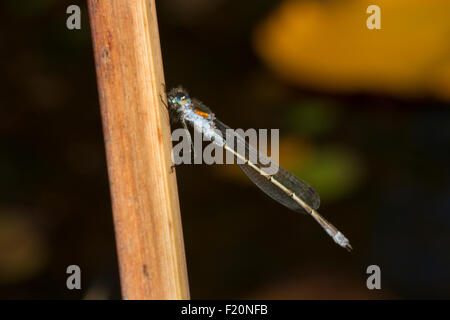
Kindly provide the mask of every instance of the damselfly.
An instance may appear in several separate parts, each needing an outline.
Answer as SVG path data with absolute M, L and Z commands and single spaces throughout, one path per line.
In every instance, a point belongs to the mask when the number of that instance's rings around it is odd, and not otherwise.
M 319 207 L 320 203 L 320 198 L 317 192 L 309 185 L 284 169 L 278 166 L 278 171 L 274 174 L 267 174 L 264 170 L 264 166 L 249 155 L 257 155 L 256 159 L 264 159 L 264 165 L 267 165 L 268 158 L 252 146 L 248 144 L 244 137 L 241 136 L 217 119 L 212 111 L 202 103 L 195 99 L 191 99 L 186 91 L 179 87 L 173 89 L 168 92 L 168 101 L 170 110 L 174 113 L 176 118 L 181 122 L 186 130 L 188 124 L 207 138 L 217 145 L 232 153 L 237 159 L 241 160 L 239 165 L 246 175 L 265 193 L 278 202 L 294 211 L 308 214 L 312 216 L 332 238 L 336 243 L 350 251 L 352 248 L 347 238 L 337 229 L 316 211 Z M 233 145 L 228 142 L 233 140 Z

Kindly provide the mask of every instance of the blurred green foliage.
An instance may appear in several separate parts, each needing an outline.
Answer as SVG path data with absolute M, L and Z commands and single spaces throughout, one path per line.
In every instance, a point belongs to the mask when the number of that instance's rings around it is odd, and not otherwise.
M 339 113 L 335 102 L 331 100 L 319 99 L 305 99 L 292 105 L 290 109 L 286 114 L 286 129 L 290 128 L 301 135 L 313 138 L 328 133 L 335 128 L 336 124 L 339 120 Z

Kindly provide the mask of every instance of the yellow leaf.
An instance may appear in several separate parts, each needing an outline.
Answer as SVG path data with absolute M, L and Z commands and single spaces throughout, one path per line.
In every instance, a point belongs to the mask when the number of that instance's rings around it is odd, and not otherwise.
M 450 78 L 448 69 L 450 64 L 450 20 L 448 16 L 450 9 L 450 1 L 446 0 L 425 1 L 421 0 L 381 0 L 377 1 L 349 0 L 345 1 L 286 1 L 256 29 L 254 39 L 255 49 L 271 69 L 285 79 L 295 84 L 331 91 L 344 92 L 378 92 L 405 96 L 424 95 L 432 93 L 444 99 L 450 99 Z M 366 13 L 367 6 L 377 4 L 381 12 L 381 30 L 371 30 L 366 27 L 366 20 L 371 15 Z

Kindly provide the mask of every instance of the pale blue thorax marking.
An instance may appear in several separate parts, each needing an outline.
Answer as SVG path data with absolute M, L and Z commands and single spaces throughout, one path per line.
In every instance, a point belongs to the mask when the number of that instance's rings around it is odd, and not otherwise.
M 182 118 L 193 126 L 195 130 L 202 133 L 208 140 L 212 140 L 218 146 L 222 147 L 226 144 L 222 136 L 218 130 L 214 130 L 214 122 L 201 116 L 194 112 L 194 111 L 191 107 L 191 102 L 182 105 L 183 109 L 182 110 Z

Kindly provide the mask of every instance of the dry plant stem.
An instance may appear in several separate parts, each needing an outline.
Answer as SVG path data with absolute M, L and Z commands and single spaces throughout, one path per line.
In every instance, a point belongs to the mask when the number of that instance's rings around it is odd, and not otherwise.
M 189 299 L 189 291 L 175 172 L 171 171 L 171 138 L 168 114 L 161 100 L 161 96 L 165 99 L 163 70 L 156 13 L 154 0 L 88 0 L 91 29 L 93 42 L 109 177 L 123 298 L 128 299 Z

